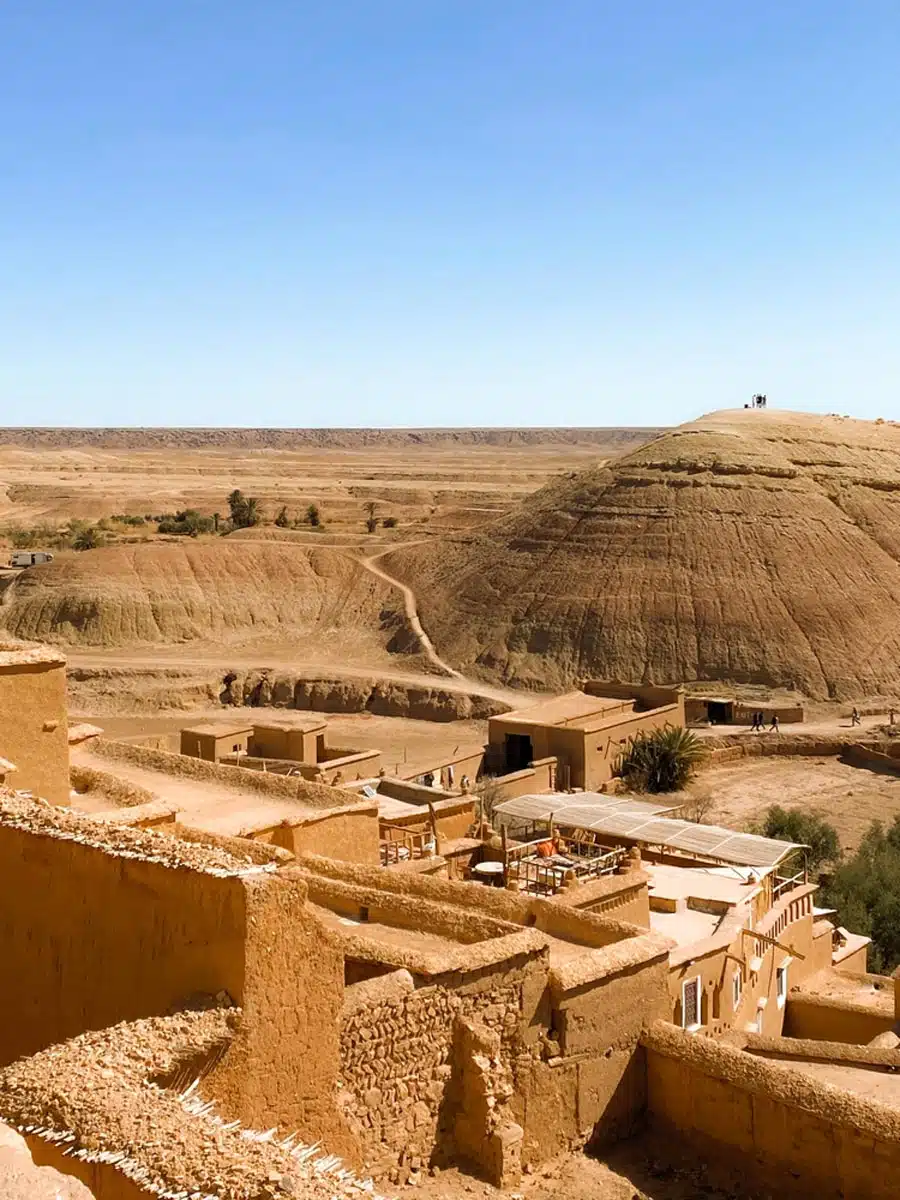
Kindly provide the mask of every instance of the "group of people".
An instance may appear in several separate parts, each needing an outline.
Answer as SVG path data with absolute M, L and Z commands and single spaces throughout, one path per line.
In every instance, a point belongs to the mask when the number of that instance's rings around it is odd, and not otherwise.
M 765 715 L 763 711 L 753 711 L 752 716 L 751 731 L 758 732 L 765 732 Z M 777 715 L 773 713 L 771 724 L 769 728 L 770 732 L 779 732 L 779 719 Z

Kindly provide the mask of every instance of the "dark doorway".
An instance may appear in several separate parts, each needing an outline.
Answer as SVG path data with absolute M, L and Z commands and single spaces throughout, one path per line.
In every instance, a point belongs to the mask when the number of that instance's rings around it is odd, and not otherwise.
M 505 739 L 505 768 L 508 773 L 522 770 L 529 766 L 533 758 L 533 751 L 531 739 L 528 735 L 506 734 Z
M 719 725 L 730 724 L 733 717 L 733 705 L 729 702 L 722 702 L 708 701 L 708 717 L 710 724 Z

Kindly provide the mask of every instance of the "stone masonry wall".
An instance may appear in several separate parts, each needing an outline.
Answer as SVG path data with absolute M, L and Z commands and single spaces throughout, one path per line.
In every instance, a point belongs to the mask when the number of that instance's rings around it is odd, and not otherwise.
M 457 988 L 437 984 L 390 997 L 381 1003 L 346 1012 L 341 1035 L 342 1078 L 346 1118 L 366 1153 L 369 1167 L 379 1173 L 401 1166 L 414 1170 L 430 1161 L 445 1161 L 453 1153 L 454 1067 L 454 1037 L 457 1018 L 474 1018 L 500 1036 L 504 1057 L 511 1059 L 519 1044 L 528 1003 L 529 970 L 512 968 L 476 980 Z

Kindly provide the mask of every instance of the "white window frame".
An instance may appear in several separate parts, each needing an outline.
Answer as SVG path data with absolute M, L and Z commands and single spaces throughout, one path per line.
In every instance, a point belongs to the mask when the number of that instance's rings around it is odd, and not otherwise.
M 788 991 L 788 981 L 789 967 L 792 959 L 788 956 L 776 969 L 776 1002 L 778 1009 L 783 1008 L 786 1002 Z
M 743 996 L 743 976 L 741 968 L 737 968 L 734 972 L 732 980 L 732 1005 L 735 1012 L 739 1009 Z
M 702 979 L 700 975 L 684 980 L 682 984 L 682 1027 L 685 1031 L 692 1032 L 701 1028 L 702 1024 Z M 688 1024 L 686 1019 L 688 1008 L 686 1000 L 688 989 L 692 987 L 696 989 L 696 1011 L 697 1019 L 695 1023 Z

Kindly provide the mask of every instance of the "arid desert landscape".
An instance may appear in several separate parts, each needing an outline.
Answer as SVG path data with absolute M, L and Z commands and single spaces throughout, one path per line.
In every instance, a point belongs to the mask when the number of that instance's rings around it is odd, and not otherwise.
M 715 412 L 674 429 L 420 430 L 0 430 L 0 941 L 9 969 L 0 985 L 0 1195 L 110 1200 L 279 1200 L 291 1196 L 671 1200 L 827 1195 L 888 1197 L 900 1159 L 900 1003 L 894 886 L 900 854 L 900 635 L 894 599 L 900 590 L 900 432 L 896 424 L 753 408 Z

